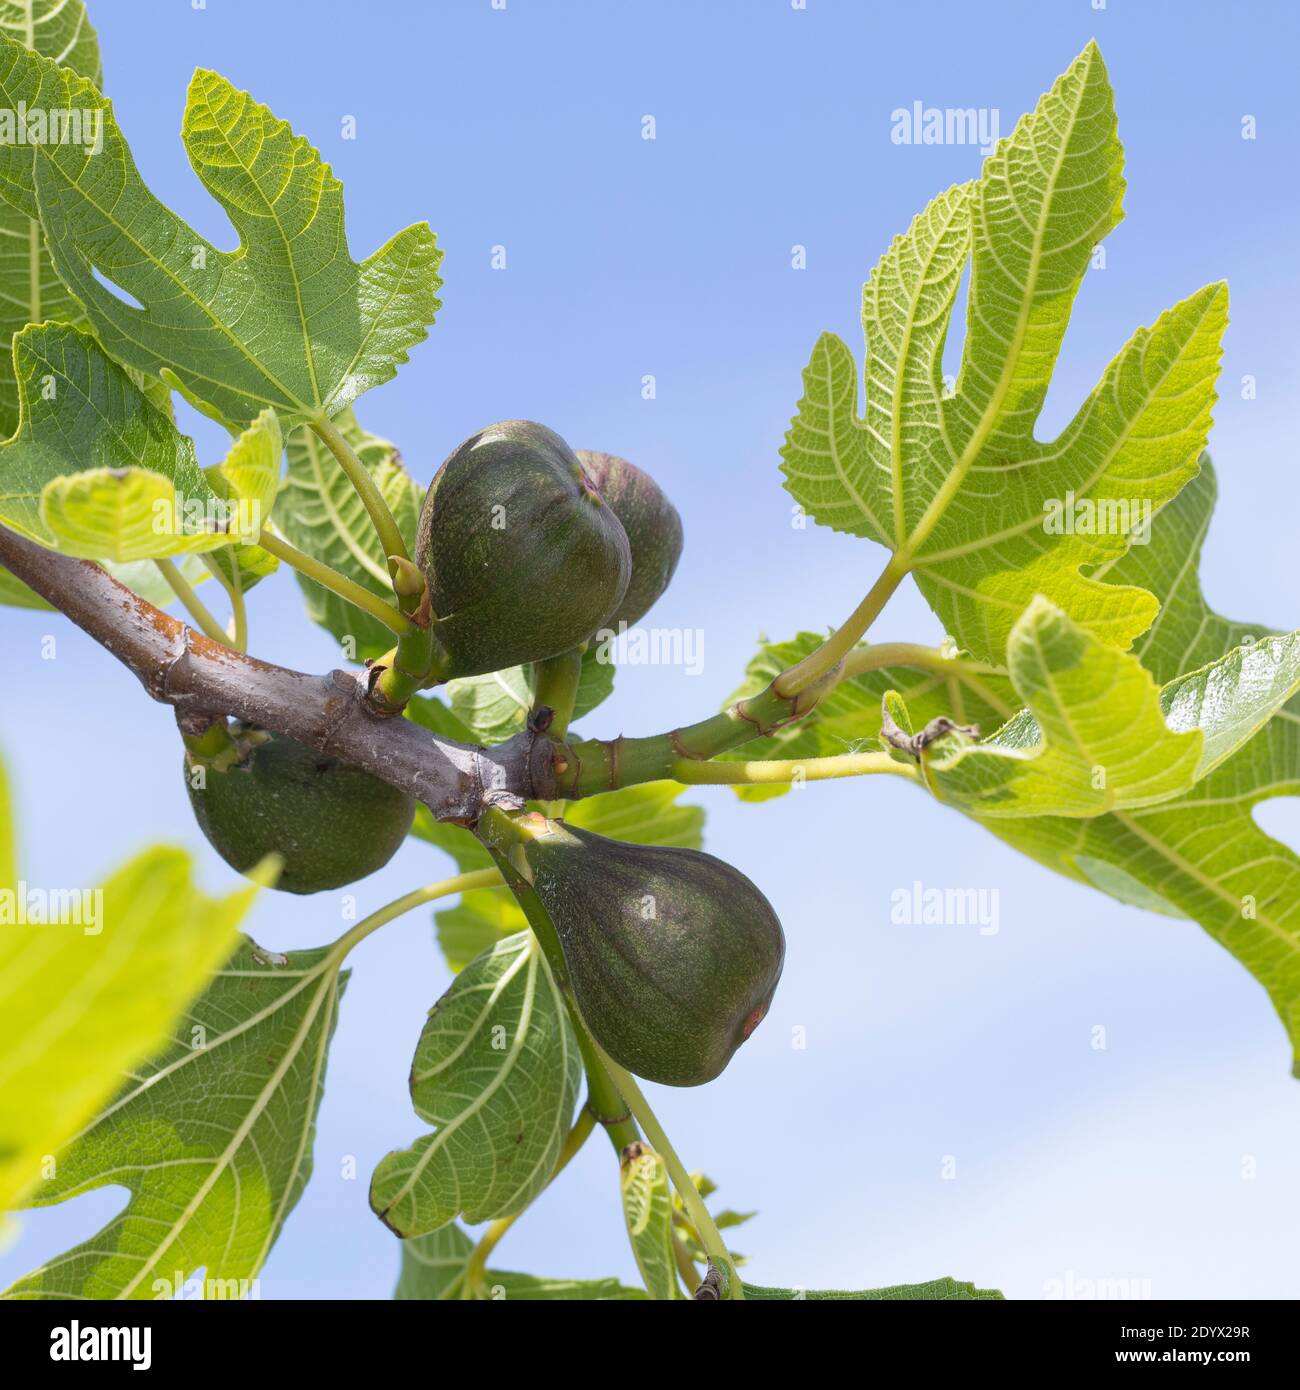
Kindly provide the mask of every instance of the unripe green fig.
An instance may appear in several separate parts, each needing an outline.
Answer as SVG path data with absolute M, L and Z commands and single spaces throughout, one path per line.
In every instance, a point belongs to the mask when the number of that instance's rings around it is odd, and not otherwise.
M 284 863 L 276 887 L 293 893 L 308 894 L 349 884 L 385 866 L 408 834 L 414 816 L 415 798 L 380 779 L 283 736 L 256 731 L 238 739 L 247 757 L 222 770 L 223 758 L 215 766 L 201 762 L 187 751 L 185 758 L 186 785 L 195 816 L 206 838 L 231 867 L 245 873 L 270 853 L 277 853 Z
M 603 453 L 580 451 L 576 454 L 606 502 L 621 522 L 629 539 L 632 561 L 631 579 L 621 603 L 606 625 L 616 630 L 621 622 L 630 627 L 641 619 L 668 587 L 679 561 L 683 544 L 683 529 L 679 513 L 650 475 L 623 458 Z
M 765 896 L 739 871 L 715 857 L 693 850 L 622 843 L 564 823 L 530 816 L 512 863 L 523 861 L 533 889 L 556 929 L 576 1003 L 593 1036 L 615 1062 L 648 1080 L 679 1086 L 701 1085 L 717 1076 L 767 1012 L 783 966 L 785 935 Z
M 436 667 L 440 680 L 485 673 L 556 656 L 588 640 L 615 613 L 631 576 L 631 552 L 624 529 L 564 440 L 546 427 L 527 421 L 507 421 L 487 428 L 461 444 L 442 465 L 426 495 L 419 522 L 416 561 L 427 577 L 435 623 Z

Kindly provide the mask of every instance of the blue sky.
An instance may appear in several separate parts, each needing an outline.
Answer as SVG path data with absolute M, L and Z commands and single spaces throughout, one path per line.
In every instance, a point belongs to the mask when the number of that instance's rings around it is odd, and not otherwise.
M 412 220 L 429 219 L 447 253 L 439 324 L 397 379 L 361 402 L 364 423 L 396 441 L 422 482 L 462 437 L 501 417 L 539 418 L 578 446 L 622 453 L 654 472 L 684 514 L 686 556 L 652 623 L 704 631 L 704 672 L 628 668 L 588 731 L 647 733 L 711 712 L 734 686 L 757 641 L 839 621 L 884 562 L 869 543 L 793 526 L 776 456 L 816 334 L 832 328 L 857 347 L 860 283 L 890 239 L 936 191 L 978 173 L 977 148 L 893 144 L 890 113 L 913 105 L 997 109 L 1004 133 L 1094 36 L 1112 74 L 1127 162 L 1127 216 L 1082 288 L 1039 433 L 1061 424 L 1134 328 L 1207 281 L 1227 278 L 1233 299 L 1212 445 L 1222 492 L 1204 563 L 1206 590 L 1220 612 L 1296 628 L 1297 345 L 1295 7 L 1287 3 L 933 3 L 924 8 L 840 0 L 634 3 L 284 0 L 90 3 L 118 116 L 153 190 L 224 248 L 234 233 L 189 170 L 177 134 L 193 67 L 214 67 L 311 137 L 345 182 L 352 250 L 361 257 Z M 1033 1299 L 1070 1279 L 1130 1279 L 1156 1296 L 1300 1296 L 1292 1249 L 1299 1210 L 1300 1100 L 1283 1031 L 1259 985 L 1196 926 L 1141 914 L 1048 874 L 904 786 L 869 782 L 817 786 L 764 806 L 741 806 L 722 788 L 691 794 L 709 810 L 708 846 L 753 876 L 785 921 L 789 962 L 770 1018 L 708 1091 L 654 1091 L 660 1114 L 688 1165 L 710 1172 L 726 1205 L 760 1213 L 737 1238 L 759 1283 L 860 1287 L 950 1275 Z M 10 678 L 0 686 L 0 742 L 17 783 L 28 880 L 82 883 L 155 838 L 189 845 L 214 889 L 232 882 L 189 818 L 172 722 L 109 657 L 55 618 L 3 610 L 0 625 Z M 449 982 L 421 911 L 360 948 L 332 1052 L 316 1150 L 316 1174 L 262 1275 L 263 1297 L 387 1297 L 396 1276 L 398 1246 L 366 1207 L 373 1162 L 422 1131 L 404 1089 L 423 1014 Z M 546 1274 L 630 1274 L 611 1150 L 597 1137 L 501 1247 L 499 1264 Z M 306 624 L 292 577 L 278 576 L 253 596 L 252 649 L 288 665 L 323 670 L 336 660 L 330 639 Z M 913 882 L 999 889 L 1000 930 L 890 925 L 890 893 Z M 3 1281 L 97 1229 L 123 1198 L 111 1190 L 28 1216 L 0 1264 Z M 266 897 L 250 929 L 268 947 L 314 946 L 342 930 L 337 899 Z M 366 909 L 443 873 L 440 857 L 414 842 L 358 891 Z M 937 624 L 911 589 L 891 603 L 873 636 L 933 640 Z M 1267 830 L 1297 844 L 1300 818 L 1287 800 L 1260 813 Z M 208 462 L 221 445 L 212 427 L 187 416 Z M 36 659 L 45 633 L 58 634 L 57 660 Z

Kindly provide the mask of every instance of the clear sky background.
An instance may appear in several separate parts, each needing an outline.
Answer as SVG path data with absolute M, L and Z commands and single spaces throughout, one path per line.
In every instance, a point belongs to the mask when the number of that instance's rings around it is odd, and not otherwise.
M 840 621 L 878 572 L 884 553 L 866 542 L 793 526 L 777 456 L 812 342 L 829 327 L 857 346 L 860 285 L 882 250 L 936 191 L 979 172 L 977 148 L 892 144 L 891 111 L 914 104 L 998 109 L 1004 134 L 1094 36 L 1112 74 L 1127 160 L 1127 217 L 1081 291 L 1039 434 L 1059 428 L 1133 329 L 1207 281 L 1227 278 L 1233 302 L 1212 444 L 1223 493 L 1203 564 L 1209 600 L 1232 617 L 1297 628 L 1297 203 L 1296 8 L 1293 4 L 1067 0 L 909 5 L 791 0 L 511 0 L 499 11 L 487 0 L 207 0 L 90 0 L 118 117 L 153 190 L 223 248 L 235 237 L 188 167 L 177 133 L 192 68 L 214 67 L 309 136 L 345 182 L 351 249 L 361 258 L 407 223 L 428 218 L 446 251 L 443 313 L 398 379 L 361 401 L 362 421 L 398 442 L 421 482 L 461 438 L 502 417 L 538 418 L 580 447 L 620 452 L 654 472 L 685 516 L 686 555 L 651 623 L 704 631 L 704 672 L 627 668 L 588 733 L 649 733 L 712 711 L 735 685 L 758 639 Z M 1260 986 L 1198 927 L 1136 912 L 1042 870 L 900 782 L 819 785 L 764 806 L 742 806 L 723 788 L 691 794 L 708 809 L 708 847 L 751 875 L 781 913 L 790 949 L 771 1016 L 708 1090 L 651 1089 L 685 1162 L 714 1176 L 726 1205 L 760 1213 L 736 1238 L 758 1282 L 858 1288 L 949 1275 L 1036 1299 L 1068 1279 L 1147 1279 L 1153 1297 L 1298 1297 L 1300 1097 L 1283 1031 Z M 20 797 L 25 876 L 34 883 L 84 884 L 152 839 L 189 845 L 213 890 L 233 883 L 189 817 L 173 723 L 107 655 L 55 617 L 1 610 L 0 740 Z M 263 1297 L 388 1297 L 399 1249 L 365 1201 L 373 1163 L 422 1131 L 405 1091 L 409 1060 L 426 1011 L 449 982 L 425 910 L 387 928 L 355 953 L 320 1114 L 315 1175 L 264 1270 Z M 500 1248 L 498 1265 L 547 1274 L 631 1276 L 612 1152 L 598 1135 Z M 330 639 L 307 625 L 291 575 L 261 586 L 252 599 L 252 650 L 289 665 L 324 670 L 336 660 Z M 118 1189 L 23 1216 L 18 1241 L 0 1256 L 0 1282 L 92 1233 L 124 1200 Z M 890 893 L 913 883 L 1000 890 L 1000 930 L 890 925 Z M 337 897 L 266 895 L 250 931 L 274 949 L 320 944 L 342 931 Z M 446 861 L 415 841 L 358 890 L 363 911 L 444 873 Z M 937 640 L 936 623 L 912 589 L 890 603 L 874 638 Z M 1300 814 L 1284 800 L 1259 815 L 1272 834 L 1300 844 Z M 220 433 L 188 413 L 205 463 L 219 458 Z M 57 660 L 37 659 L 46 632 L 58 634 Z

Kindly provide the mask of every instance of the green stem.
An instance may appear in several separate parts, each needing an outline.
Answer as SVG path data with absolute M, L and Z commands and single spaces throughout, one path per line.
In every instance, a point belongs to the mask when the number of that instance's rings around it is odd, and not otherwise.
M 384 713 L 399 714 L 414 695 L 431 683 L 434 677 L 434 638 L 432 625 L 423 628 L 413 624 L 400 636 L 396 647 L 374 664 L 380 669 L 371 692 L 371 701 Z
M 382 926 L 419 906 L 443 897 L 476 889 L 496 887 L 502 883 L 502 876 L 494 869 L 483 869 L 460 874 L 417 889 L 394 900 L 357 923 L 333 943 L 331 951 L 340 963 L 356 945 Z
M 584 649 L 580 647 L 534 664 L 535 681 L 534 712 L 544 706 L 552 710 L 551 720 L 546 730 L 547 736 L 556 741 L 565 739 L 572 718 L 581 674 Z
M 237 759 L 238 754 L 231 736 L 228 722 L 223 716 L 213 720 L 201 734 L 182 733 L 182 741 L 189 752 L 195 759 L 209 765 L 220 765 L 219 760 L 228 765 Z
M 265 550 L 293 568 L 377 619 L 400 637 L 414 626 L 400 611 L 382 597 L 338 572 L 331 567 L 299 550 L 264 528 L 257 542 Z
M 234 628 L 234 646 L 241 652 L 247 651 L 247 613 L 237 560 L 232 547 L 231 560 L 234 583 L 229 579 L 210 553 L 202 556 L 205 566 L 227 594 L 230 604 Z
M 156 558 L 154 563 L 162 576 L 201 631 L 212 640 L 228 647 L 233 645 L 230 637 L 203 603 L 175 564 L 170 559 Z
M 570 1013 L 588 1081 L 588 1096 L 587 1107 L 605 1130 L 616 1153 L 620 1156 L 627 1146 L 640 1140 L 640 1132 L 625 1101 L 611 1079 L 596 1050 L 596 1046 L 567 994 L 565 1002 L 570 1004 Z
M 677 1232 L 673 1230 L 671 1234 L 673 1254 L 678 1274 L 684 1285 L 688 1296 L 692 1295 L 701 1282 L 699 1272 L 689 1252 Z
M 647 737 L 606 740 L 582 740 L 556 748 L 554 768 L 559 796 L 571 799 L 651 781 L 675 778 L 674 768 L 682 761 L 703 762 L 735 747 L 772 734 L 807 715 L 838 677 L 833 673 L 791 697 L 779 694 L 774 683 L 755 695 L 739 701 L 722 712 L 691 725 Z
M 699 763 L 684 759 L 676 764 L 671 774 L 675 780 L 692 785 L 760 785 L 823 780 L 873 774 L 896 775 L 916 781 L 917 774 L 914 766 L 896 761 L 886 752 L 871 752 L 787 760 L 765 760 Z
M 633 1076 L 617 1064 L 593 1041 L 596 1052 L 616 1087 L 640 1124 L 653 1148 L 663 1157 L 673 1183 L 682 1199 L 683 1205 L 712 1263 L 717 1266 L 724 1279 L 724 1298 L 743 1300 L 743 1290 L 729 1252 L 698 1190 Z
M 873 586 L 845 623 L 814 651 L 795 665 L 779 675 L 773 683 L 776 693 L 786 696 L 796 695 L 832 673 L 857 645 L 908 572 L 909 564 L 895 555 L 890 560 Z
M 964 678 L 968 674 L 993 675 L 1006 675 L 999 667 L 960 656 L 949 656 L 940 648 L 911 643 L 893 642 L 873 644 L 855 648 L 844 660 L 844 680 L 870 671 L 896 666 L 920 669 L 943 675 L 956 671 Z
M 360 498 L 379 539 L 384 555 L 409 559 L 404 539 L 388 506 L 369 471 L 361 461 L 346 439 L 332 421 L 322 417 L 310 421 L 310 426 L 330 450 Z

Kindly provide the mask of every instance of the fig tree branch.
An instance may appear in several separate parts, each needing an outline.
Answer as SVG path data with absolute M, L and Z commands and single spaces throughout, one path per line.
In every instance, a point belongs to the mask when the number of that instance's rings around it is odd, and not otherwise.
M 841 676 L 839 667 L 794 695 L 780 695 L 775 684 L 697 723 L 657 735 L 607 740 L 579 740 L 553 747 L 553 772 L 559 797 L 573 799 L 644 782 L 676 778 L 674 768 L 683 762 L 701 763 L 755 739 L 770 735 L 806 716 Z
M 149 604 L 96 565 L 50 551 L 0 527 L 0 564 L 67 616 L 133 672 L 153 699 L 173 707 L 183 732 L 196 734 L 225 715 L 288 737 L 335 756 L 417 796 L 438 820 L 473 822 L 492 801 L 557 796 L 551 769 L 551 744 L 529 730 L 489 750 L 434 735 L 401 717 L 380 718 L 368 701 L 368 673 L 336 670 L 323 675 L 305 674 L 258 660 L 207 638 Z
M 201 631 L 208 637 L 225 645 L 232 645 L 220 624 L 199 597 L 171 559 L 158 558 L 153 561 L 156 569 Z

